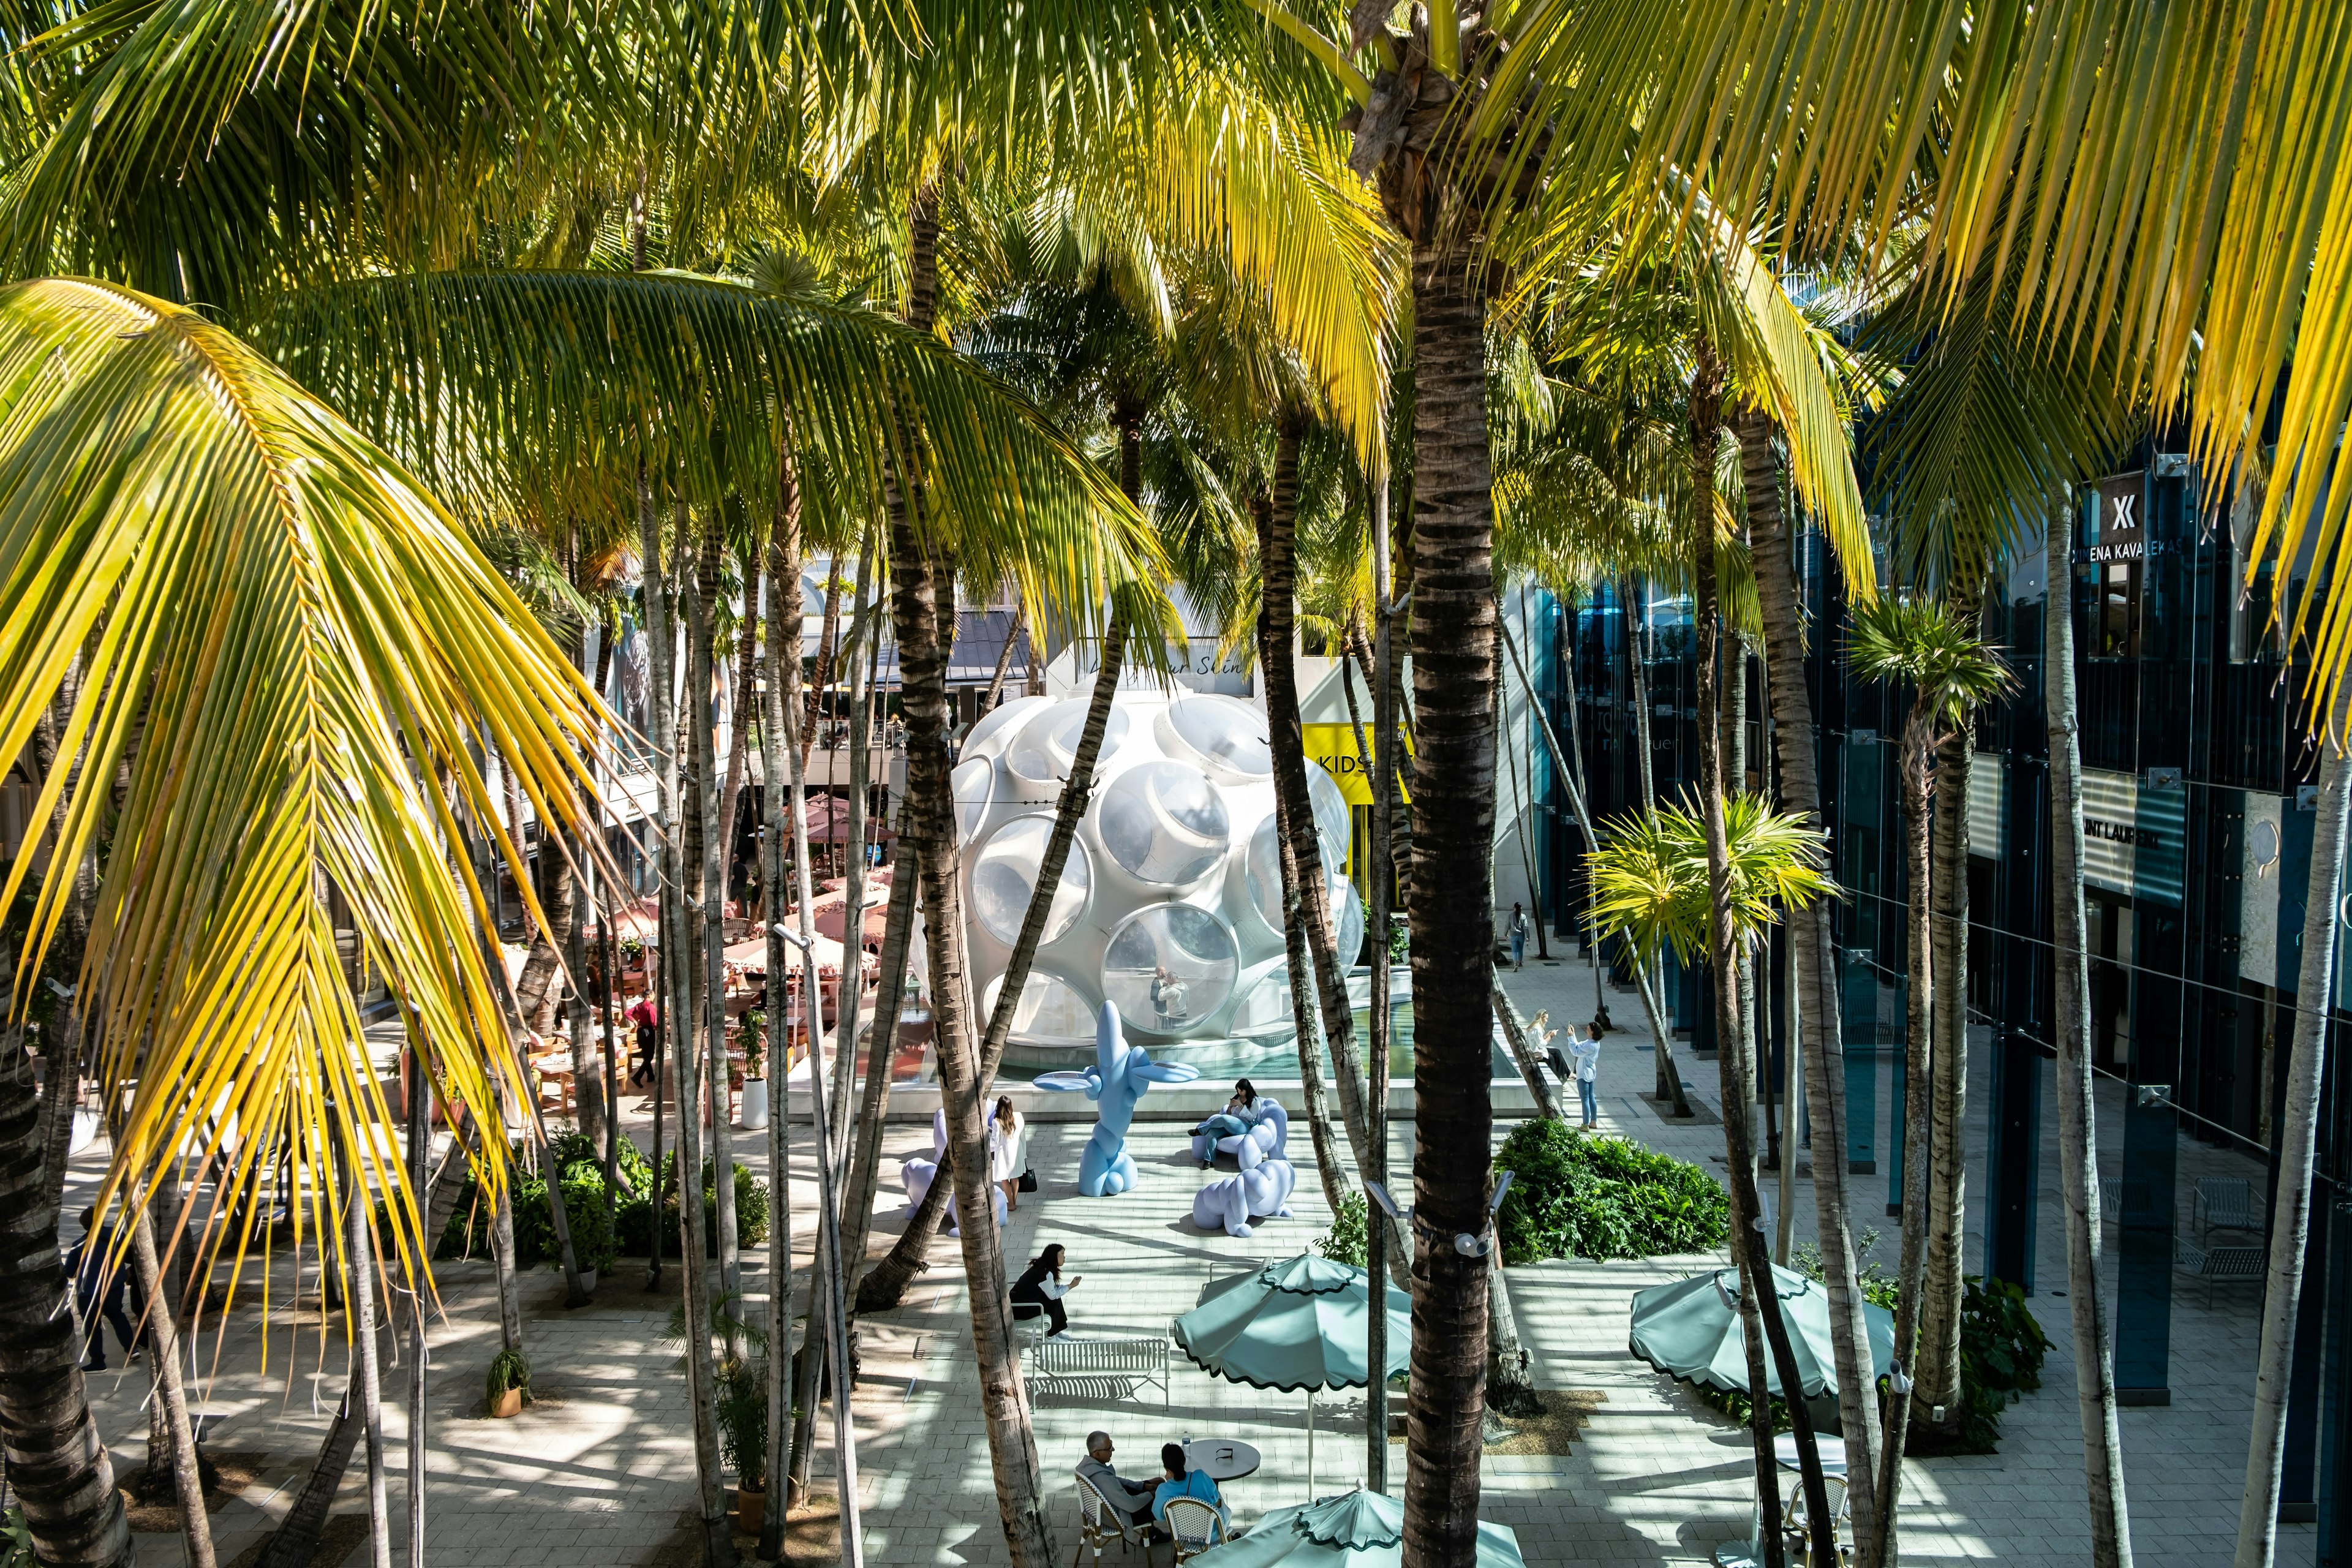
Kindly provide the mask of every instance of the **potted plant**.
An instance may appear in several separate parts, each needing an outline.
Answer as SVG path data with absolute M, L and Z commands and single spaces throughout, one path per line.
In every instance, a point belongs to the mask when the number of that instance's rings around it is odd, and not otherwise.
M 766 1049 L 764 1012 L 754 1008 L 742 1017 L 739 1037 L 744 1056 L 740 1121 L 744 1130 L 758 1130 L 767 1126 L 769 1113 L 768 1085 L 763 1075 Z
M 738 1470 L 737 1529 L 740 1533 L 758 1535 L 763 1524 L 768 1441 L 766 1381 L 762 1361 L 728 1357 L 717 1368 L 716 1413 L 723 1462 Z
M 492 1360 L 487 1375 L 486 1393 L 489 1414 L 497 1419 L 515 1416 L 530 1394 L 530 1370 L 528 1361 L 519 1350 L 503 1349 Z

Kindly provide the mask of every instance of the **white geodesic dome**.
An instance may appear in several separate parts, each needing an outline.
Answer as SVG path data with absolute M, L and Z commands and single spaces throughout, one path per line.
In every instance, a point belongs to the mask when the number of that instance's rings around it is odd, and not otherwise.
M 1117 1003 L 1128 1034 L 1150 1047 L 1236 1040 L 1278 1045 L 1294 1036 L 1283 931 L 1271 760 L 1264 715 L 1226 695 L 1120 695 L 1110 714 L 1088 810 L 1076 834 L 1035 963 L 1015 1015 L 1013 1039 L 1028 1055 L 1092 1049 L 1098 1005 Z M 1009 701 L 972 725 L 954 774 L 974 1000 L 983 1018 L 992 1010 L 1028 903 L 1087 706 L 1086 700 L 1026 697 Z M 1341 870 L 1349 831 L 1349 805 L 1328 773 L 1309 760 L 1308 782 L 1343 963 L 1351 963 L 1364 934 L 1362 905 Z

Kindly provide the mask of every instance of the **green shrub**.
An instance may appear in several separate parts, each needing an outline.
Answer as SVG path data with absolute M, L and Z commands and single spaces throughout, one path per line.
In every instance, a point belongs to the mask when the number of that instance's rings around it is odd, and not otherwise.
M 1722 1187 L 1706 1171 L 1622 1139 L 1599 1137 L 1554 1119 L 1525 1121 L 1507 1136 L 1496 1160 L 1496 1169 L 1514 1172 L 1515 1180 L 1497 1217 L 1506 1264 L 1570 1256 L 1598 1260 L 1709 1251 L 1724 1244 L 1728 1233 L 1728 1197 Z
M 1321 1257 L 1360 1268 L 1369 1267 L 1369 1230 L 1366 1195 L 1359 1189 L 1344 1194 L 1329 1231 L 1315 1239 L 1314 1245 Z
M 562 1194 L 580 1266 L 608 1271 L 621 1256 L 646 1256 L 652 1245 L 652 1167 L 644 1154 L 624 1141 L 615 1159 L 622 1178 L 633 1189 L 614 1209 L 607 1204 L 600 1150 L 578 1131 L 565 1131 L 550 1139 L 551 1163 L 562 1172 Z M 512 1188 L 518 1268 L 562 1262 L 542 1174 L 525 1171 L 519 1149 Z M 436 1248 L 436 1258 L 451 1258 L 488 1252 L 491 1214 L 469 1177 Z M 768 1186 L 740 1163 L 735 1167 L 738 1242 L 746 1249 L 766 1242 L 770 1219 Z M 713 1163 L 703 1162 L 707 1254 L 716 1255 L 717 1201 L 711 1180 Z M 676 1194 L 669 1191 L 664 1205 L 666 1256 L 678 1256 L 680 1233 Z M 665 1177 L 675 1169 L 675 1153 L 665 1153 Z

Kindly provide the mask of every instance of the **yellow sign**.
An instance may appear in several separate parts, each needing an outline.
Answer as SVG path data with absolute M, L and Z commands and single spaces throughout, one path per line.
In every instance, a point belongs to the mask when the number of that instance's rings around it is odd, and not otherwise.
M 1306 724 L 1301 726 L 1304 748 L 1307 757 L 1325 768 L 1339 784 L 1341 794 L 1351 806 L 1368 806 L 1373 804 L 1370 782 L 1362 767 L 1352 725 Z M 1372 739 L 1368 723 L 1365 738 L 1368 747 Z

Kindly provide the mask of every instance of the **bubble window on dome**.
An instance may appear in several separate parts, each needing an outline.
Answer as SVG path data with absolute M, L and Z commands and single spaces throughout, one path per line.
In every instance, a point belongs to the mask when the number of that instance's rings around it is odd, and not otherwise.
M 1272 761 L 1264 718 L 1245 702 L 1216 693 L 1181 698 L 1169 705 L 1160 718 L 1165 736 L 1173 739 L 1170 750 L 1191 753 L 1206 766 L 1238 782 L 1260 782 L 1272 776 Z
M 1071 698 L 1054 704 L 1030 719 L 1006 750 L 1005 760 L 1016 775 L 1032 784 L 1053 784 L 1066 780 L 1084 728 L 1090 699 Z M 1108 716 L 1099 758 L 1114 755 L 1124 742 L 1130 727 L 1128 712 L 1114 705 Z
M 955 802 L 960 841 L 969 844 L 985 822 L 994 797 L 994 763 L 983 758 L 973 758 L 958 764 L 950 775 L 950 784 Z
M 1052 832 L 1052 818 L 1034 815 L 1015 818 L 998 828 L 974 859 L 971 879 L 971 910 L 986 931 L 1008 946 L 1016 942 L 1036 884 L 1037 873 Z M 1092 888 L 1091 860 L 1083 843 L 1073 839 L 1041 941 L 1050 943 L 1067 934 L 1079 921 L 1089 903 Z
M 1053 1044 L 1078 1044 L 1093 1041 L 1096 1032 L 1096 1009 L 1075 985 L 1044 969 L 1031 971 L 1014 1010 L 1011 1034 L 1028 1041 Z M 982 994 L 982 1016 L 992 1015 L 1003 989 L 1003 976 L 1000 975 L 989 982 Z
M 1112 858 L 1133 877 L 1155 886 L 1176 888 L 1193 883 L 1217 865 L 1227 848 L 1231 826 L 1221 794 L 1199 769 L 1183 763 L 1161 760 L 1139 765 L 1117 776 L 1096 806 L 1097 832 Z
M 958 753 L 966 759 L 992 756 L 1005 750 L 1016 732 L 1052 704 L 1045 697 L 1025 695 L 1010 700 L 980 718 L 963 737 Z
M 1282 910 L 1283 904 L 1276 817 L 1270 813 L 1253 833 L 1245 853 L 1245 878 L 1253 905 L 1266 925 L 1278 934 L 1283 931 Z M 1339 847 L 1327 836 L 1318 837 L 1328 896 L 1337 919 L 1345 919 L 1338 914 L 1342 889 L 1352 899 L 1354 892 L 1344 873 Z M 1340 950 L 1349 962 L 1352 952 L 1343 941 Z M 1358 915 L 1359 942 L 1362 916 Z
M 1118 1005 L 1122 1018 L 1137 1027 L 1165 1036 L 1183 1036 L 1217 1013 L 1230 997 L 1238 971 L 1238 949 L 1232 929 L 1214 912 L 1189 904 L 1162 904 L 1147 908 L 1127 920 L 1111 937 L 1103 960 L 1102 984 L 1106 999 Z

